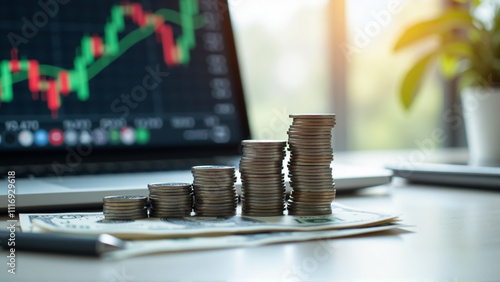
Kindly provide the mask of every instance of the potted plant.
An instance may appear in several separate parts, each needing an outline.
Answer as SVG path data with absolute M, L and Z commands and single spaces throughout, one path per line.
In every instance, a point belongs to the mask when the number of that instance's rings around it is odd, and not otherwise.
M 461 95 L 470 157 L 469 164 L 473 165 L 500 166 L 500 7 L 495 8 L 494 20 L 490 23 L 486 23 L 474 16 L 474 11 L 477 7 L 479 0 L 465 5 L 447 8 L 436 17 L 432 19 L 417 23 L 406 30 L 399 39 L 394 47 L 395 52 L 404 49 L 432 37 L 437 37 L 439 41 L 438 46 L 418 60 L 410 69 L 404 78 L 400 91 L 400 97 L 405 108 L 409 109 L 418 93 L 424 75 L 430 65 L 438 63 L 440 72 L 446 78 L 457 82 Z M 467 2 L 463 0 L 459 2 Z

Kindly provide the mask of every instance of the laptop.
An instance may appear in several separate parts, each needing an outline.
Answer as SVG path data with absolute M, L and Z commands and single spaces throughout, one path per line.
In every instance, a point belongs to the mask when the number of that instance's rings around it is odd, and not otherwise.
M 0 209 L 7 209 L 8 200 L 7 178 L 15 188 L 16 211 L 99 207 L 105 195 L 147 195 L 147 184 L 154 182 L 192 182 L 190 166 L 205 164 L 238 165 L 242 140 L 251 138 L 227 1 L 187 0 L 107 1 L 89 0 L 85 1 L 44 1 L 28 3 L 10 0 L 0 11 L 0 171 L 4 188 L 0 190 Z M 376 171 L 334 165 L 338 191 L 389 183 L 392 173 L 385 170 Z
M 433 185 L 440 185 L 478 189 L 500 190 L 500 167 L 487 166 L 469 165 L 465 163 L 448 163 L 414 162 L 416 163 L 398 164 L 388 164 L 385 168 L 393 170 L 395 176 L 404 178 L 411 182 Z

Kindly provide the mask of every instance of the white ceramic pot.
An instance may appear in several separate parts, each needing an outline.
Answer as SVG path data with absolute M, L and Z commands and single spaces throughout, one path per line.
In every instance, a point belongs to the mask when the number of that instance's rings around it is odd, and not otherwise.
M 492 166 L 500 166 L 500 88 L 479 88 L 467 88 L 462 91 L 462 104 L 464 115 L 469 152 L 469 165 Z

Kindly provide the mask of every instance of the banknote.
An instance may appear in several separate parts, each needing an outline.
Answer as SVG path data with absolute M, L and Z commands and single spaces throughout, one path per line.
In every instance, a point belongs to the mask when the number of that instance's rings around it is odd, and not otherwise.
M 303 232 L 277 232 L 250 234 L 229 235 L 216 237 L 199 237 L 172 239 L 146 240 L 134 241 L 126 241 L 125 249 L 106 253 L 104 259 L 119 259 L 156 253 L 161 253 L 202 250 L 244 247 L 253 247 L 262 245 L 292 242 L 318 240 L 318 246 L 324 248 L 328 251 L 329 243 L 322 239 L 328 239 L 384 231 L 404 227 L 406 225 L 391 223 L 386 225 L 355 228 L 330 230 Z
M 329 215 L 317 216 L 296 216 L 252 217 L 238 215 L 227 218 L 199 217 L 171 218 L 151 218 L 135 220 L 106 220 L 102 212 L 90 213 L 52 213 L 20 214 L 20 221 L 21 229 L 25 232 L 29 232 L 35 228 L 37 232 L 49 232 L 87 234 L 98 234 L 107 233 L 123 239 L 136 239 L 181 238 L 192 237 L 215 236 L 265 232 L 317 231 L 356 228 L 386 224 L 397 221 L 397 215 L 385 214 L 360 210 L 337 204 L 332 204 L 333 213 Z

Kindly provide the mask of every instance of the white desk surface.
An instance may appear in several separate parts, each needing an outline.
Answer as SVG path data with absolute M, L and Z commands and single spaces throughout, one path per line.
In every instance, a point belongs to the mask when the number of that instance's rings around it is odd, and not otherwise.
M 336 202 L 349 206 L 369 210 L 399 213 L 405 224 L 414 225 L 403 230 L 395 230 L 360 236 L 327 240 L 281 244 L 257 247 L 153 255 L 116 261 L 106 261 L 94 258 L 23 252 L 17 251 L 17 275 L 7 274 L 7 251 L 0 251 L 3 262 L 0 271 L 0 281 L 185 281 L 218 281 L 225 280 L 252 281 L 352 281 L 362 280 L 423 281 L 500 281 L 500 192 L 407 184 L 399 178 L 389 185 L 369 188 L 352 195 L 338 195 Z M 1 223 L 4 227 L 5 217 Z

